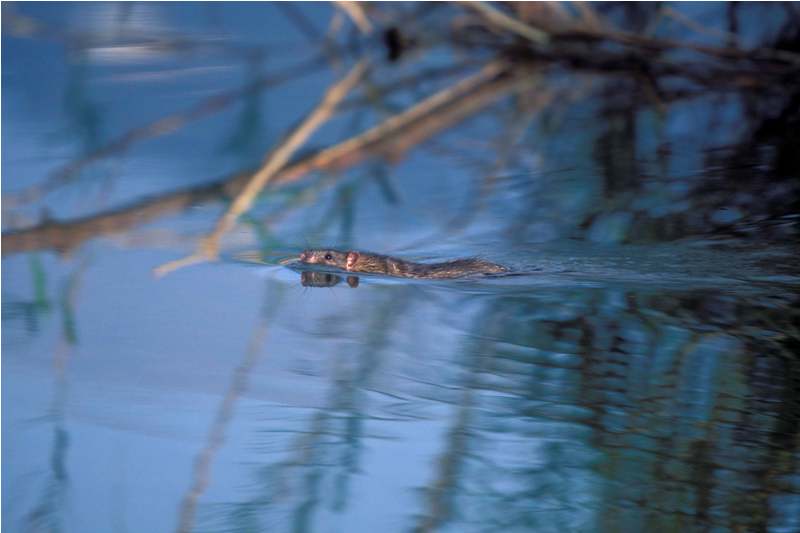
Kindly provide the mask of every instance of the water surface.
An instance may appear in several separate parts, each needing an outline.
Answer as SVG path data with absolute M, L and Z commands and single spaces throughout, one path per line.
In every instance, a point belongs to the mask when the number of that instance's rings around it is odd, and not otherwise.
M 565 106 L 551 106 L 520 127 L 513 97 L 470 118 L 398 160 L 377 160 L 336 173 L 319 174 L 266 195 L 226 239 L 222 259 L 155 278 L 152 268 L 187 254 L 223 211 L 223 197 L 84 241 L 65 252 L 50 248 L 3 255 L 2 526 L 13 531 L 775 531 L 800 531 L 800 271 L 797 260 L 797 156 L 782 137 L 747 115 L 740 101 L 715 95 L 671 104 L 659 111 L 604 90 Z M 305 59 L 274 52 L 288 45 L 311 51 L 292 16 L 271 5 L 83 4 L 40 7 L 4 3 L 3 10 L 95 37 L 72 49 L 59 41 L 3 32 L 3 194 L 17 193 L 122 132 L 202 98 Z M 29 227 L 47 216 L 58 222 L 109 210 L 169 191 L 208 182 L 258 162 L 265 150 L 314 103 L 337 73 L 322 68 L 166 136 L 143 142 L 87 168 L 76 181 L 31 204 L 4 207 L 4 231 Z M 477 255 L 510 266 L 517 275 L 487 279 L 409 280 L 360 275 L 357 288 L 335 271 L 318 288 L 301 284 L 301 273 L 280 264 L 309 245 L 365 249 L 425 262 Z M 320 146 L 387 111 L 381 108 L 343 119 L 313 139 Z M 384 66 L 389 77 L 454 61 L 447 48 L 413 62 Z M 309 24 L 326 27 L 334 13 L 330 5 L 295 5 Z M 413 101 L 415 88 L 387 103 Z M 737 130 L 702 125 L 748 123 Z M 501 166 L 505 144 L 515 148 Z M 101 31 L 113 21 L 120 33 Z

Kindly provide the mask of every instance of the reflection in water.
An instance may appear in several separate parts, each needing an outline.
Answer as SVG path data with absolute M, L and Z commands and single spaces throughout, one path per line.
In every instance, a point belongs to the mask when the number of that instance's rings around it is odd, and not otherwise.
M 320 516 L 342 516 L 362 506 L 353 498 L 361 492 L 365 465 L 363 456 L 375 435 L 369 432 L 369 425 L 384 418 L 375 412 L 373 397 L 383 378 L 383 363 L 391 344 L 388 339 L 397 331 L 397 324 L 407 312 L 411 294 L 390 292 L 379 295 L 370 310 L 370 316 L 362 325 L 363 336 L 354 350 L 346 346 L 326 354 L 332 361 L 329 388 L 319 408 L 312 410 L 299 424 L 292 420 L 281 419 L 277 427 L 266 424 L 259 428 L 259 459 L 252 472 L 254 491 L 250 499 L 220 506 L 203 528 L 245 531 L 263 528 L 265 524 L 280 524 L 280 530 L 302 532 L 318 530 Z M 344 326 L 344 319 L 336 325 Z
M 301 284 L 305 287 L 333 287 L 342 281 L 342 276 L 330 273 L 314 271 L 303 271 L 301 274 Z M 359 284 L 359 277 L 350 275 L 346 277 L 347 283 L 351 288 L 357 288 Z
M 53 429 L 52 446 L 44 479 L 44 486 L 33 507 L 24 517 L 25 529 L 31 531 L 59 531 L 63 529 L 64 514 L 68 506 L 68 496 L 70 485 L 70 478 L 67 467 L 70 441 L 65 412 L 69 397 L 68 367 L 75 354 L 78 341 L 74 314 L 81 283 L 88 265 L 88 260 L 82 260 L 72 273 L 68 276 L 59 299 L 62 326 L 59 338 L 53 351 L 52 371 L 54 375 L 53 394 L 49 411 L 44 418 L 44 422 L 52 423 Z M 40 287 L 44 282 L 38 275 L 39 262 L 32 263 L 37 297 L 37 301 L 40 297 Z
M 12 531 L 503 531 L 800 531 L 800 274 L 797 261 L 800 27 L 796 13 L 782 5 L 713 4 L 703 17 L 686 4 L 495 3 L 242 5 L 224 9 L 182 4 L 37 7 L 4 3 L 4 106 L 3 199 L 3 528 Z M 496 258 L 520 275 L 492 279 L 416 280 L 302 271 L 300 286 L 359 290 L 303 290 L 276 258 L 334 246 L 437 261 L 457 257 Z M 235 205 L 245 189 L 254 204 L 226 237 L 224 254 L 258 247 L 261 265 L 219 262 L 152 280 L 150 269 L 195 247 L 219 216 L 215 204 Z M 361 60 L 371 64 L 337 109 L 302 129 L 329 86 Z M 251 188 L 252 163 L 284 150 L 283 140 L 319 127 L 317 134 L 297 141 L 295 156 L 268 176 L 269 189 Z M 102 203 L 87 188 L 103 179 L 110 185 Z M 92 268 L 69 263 L 92 247 Z M 122 482 L 109 484 L 107 463 L 117 465 Z M 72 142 L 55 144 L 65 125 Z
M 788 420 L 794 420 L 789 434 L 797 435 L 799 413 L 794 399 L 798 368 L 790 347 L 798 339 L 770 338 L 763 329 L 755 339 L 749 333 L 756 324 L 770 324 L 778 333 L 799 317 L 785 317 L 773 307 L 774 302 L 745 302 L 721 295 L 644 294 L 595 291 L 588 293 L 562 293 L 548 297 L 522 296 L 487 303 L 488 316 L 499 317 L 491 323 L 479 323 L 472 334 L 479 339 L 491 339 L 488 346 L 475 347 L 476 355 L 491 353 L 486 368 L 472 366 L 467 370 L 475 374 L 477 419 L 466 431 L 476 445 L 462 470 L 464 477 L 452 496 L 465 522 L 482 528 L 563 526 L 572 530 L 593 522 L 603 530 L 668 530 L 680 527 L 705 528 L 714 525 L 736 530 L 763 530 L 780 525 L 767 509 L 795 490 L 773 483 L 796 470 L 796 457 L 784 456 L 778 442 Z M 754 368 L 782 367 L 784 378 L 773 382 L 767 394 Z M 497 490 L 468 490 L 482 477 L 480 484 Z
M 270 439 L 250 473 L 256 484 L 250 499 L 225 505 L 202 523 L 206 528 L 248 530 L 235 524 L 283 524 L 281 530 L 314 531 L 342 522 L 354 506 L 350 492 L 362 493 L 384 468 L 363 458 L 364 449 L 375 451 L 395 440 L 402 446 L 427 450 L 425 457 L 398 455 L 389 479 L 408 468 L 416 474 L 416 495 L 403 508 L 386 511 L 404 522 L 403 530 L 427 531 L 564 530 L 636 531 L 689 530 L 791 530 L 798 524 L 788 511 L 798 499 L 796 441 L 800 426 L 796 394 L 800 370 L 796 356 L 800 302 L 795 295 L 766 294 L 748 299 L 725 293 L 565 289 L 523 290 L 514 295 L 462 295 L 427 285 L 369 285 L 359 292 L 355 305 L 366 315 L 358 341 L 329 352 L 333 365 L 328 399 L 300 421 L 272 420 L 260 427 Z M 404 347 L 407 339 L 429 338 L 424 316 L 458 310 L 470 317 L 451 343 L 426 342 L 426 352 Z M 330 326 L 322 317 L 309 334 L 326 336 Z M 433 448 L 427 446 L 424 427 L 436 427 Z M 297 311 L 284 308 L 286 317 Z
M 210 427 L 205 445 L 194 460 L 193 477 L 191 486 L 183 498 L 180 507 L 177 531 L 181 533 L 192 531 L 198 502 L 211 480 L 211 464 L 225 440 L 225 434 L 232 419 L 237 401 L 246 389 L 249 375 L 261 357 L 270 319 L 278 307 L 281 290 L 272 290 L 266 299 L 270 303 L 264 307 L 262 319 L 252 334 L 245 356 L 240 365 L 236 368 Z

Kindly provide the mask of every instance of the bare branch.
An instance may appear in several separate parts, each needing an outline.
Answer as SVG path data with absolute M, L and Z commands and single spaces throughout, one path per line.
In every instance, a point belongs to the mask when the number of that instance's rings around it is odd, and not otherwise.
M 178 268 L 204 260 L 215 260 L 218 256 L 220 238 L 234 226 L 239 216 L 248 210 L 259 193 L 277 174 L 287 163 L 296 150 L 325 122 L 332 117 L 338 105 L 361 79 L 367 67 L 366 61 L 360 61 L 345 77 L 330 88 L 316 108 L 267 156 L 261 167 L 247 182 L 244 187 L 238 194 L 227 211 L 219 220 L 213 232 L 203 239 L 195 253 L 186 258 L 164 264 L 155 270 L 156 275 L 161 276 Z
M 520 21 L 497 10 L 484 2 L 476 1 L 463 1 L 461 4 L 477 12 L 483 17 L 492 25 L 523 37 L 537 44 L 543 45 L 549 42 L 549 35 L 545 32 L 527 25 Z
M 338 7 L 344 11 L 363 34 L 370 34 L 373 29 L 372 25 L 369 20 L 363 7 L 360 2 L 352 1 L 339 0 L 335 2 Z
M 301 158 L 280 171 L 271 181 L 272 185 L 295 181 L 315 170 L 335 171 L 354 165 L 369 157 L 396 156 L 406 150 L 466 118 L 512 92 L 522 90 L 531 85 L 532 81 L 529 70 L 524 68 L 511 69 L 505 61 L 493 61 L 478 72 L 434 94 L 403 112 L 391 117 L 369 130 L 316 153 Z M 2 253 L 7 254 L 43 249 L 54 249 L 60 252 L 69 252 L 90 238 L 119 233 L 165 215 L 185 209 L 192 205 L 239 194 L 255 171 L 246 170 L 224 178 L 214 183 L 182 189 L 163 195 L 144 199 L 124 207 L 70 221 L 48 221 L 33 227 L 4 233 L 2 239 Z

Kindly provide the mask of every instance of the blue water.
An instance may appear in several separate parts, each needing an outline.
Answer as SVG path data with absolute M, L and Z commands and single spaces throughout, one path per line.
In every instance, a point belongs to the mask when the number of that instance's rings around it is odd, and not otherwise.
M 617 114 L 604 92 L 576 96 L 557 74 L 535 94 L 556 90 L 554 101 L 520 125 L 518 102 L 507 99 L 390 162 L 378 160 L 269 191 L 225 239 L 220 261 L 194 265 L 157 279 L 152 269 L 188 254 L 221 214 L 226 201 L 208 201 L 84 241 L 64 254 L 49 245 L 27 252 L 10 251 L 4 234 L 2 270 L 2 526 L 5 531 L 719 531 L 797 531 L 800 527 L 799 288 L 795 173 L 758 154 L 784 153 L 779 139 L 761 140 L 750 152 L 742 102 L 731 95 L 681 100 L 661 112 L 644 107 Z M 319 57 L 306 26 L 323 33 L 337 14 L 328 4 L 293 4 L 291 14 L 274 4 L 3 4 L 3 232 L 104 212 L 250 168 L 318 100 L 326 85 L 343 75 L 355 52 L 345 52 L 342 66 L 326 57 L 320 67 L 165 135 L 139 142 L 90 166 L 34 203 L 14 204 L 15 195 L 120 134 L 250 80 Z M 404 280 L 365 275 L 354 288 L 333 270 L 328 287 L 304 287 L 299 272 L 281 264 L 311 245 L 363 249 L 425 262 L 477 255 L 511 267 L 515 275 L 488 279 Z M 314 135 L 308 147 L 323 147 L 379 121 L 388 112 L 461 78 L 456 76 L 420 83 L 372 107 L 346 113 Z M 382 83 L 454 62 L 460 54 L 444 46 L 395 65 L 380 63 L 373 82 Z M 380 41 L 361 37 L 344 17 L 344 36 L 380 62 Z M 36 21 L 43 29 L 27 35 L 24 21 Z

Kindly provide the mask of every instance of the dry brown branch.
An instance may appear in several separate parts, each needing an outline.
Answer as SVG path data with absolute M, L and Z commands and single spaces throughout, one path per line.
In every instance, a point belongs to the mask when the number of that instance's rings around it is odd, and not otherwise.
M 739 48 L 712 46 L 661 38 L 650 37 L 606 27 L 593 29 L 577 28 L 573 31 L 577 35 L 582 35 L 598 40 L 606 40 L 639 48 L 643 54 L 654 51 L 667 51 L 683 49 L 691 50 L 698 53 L 721 60 L 737 60 L 741 59 L 756 60 L 781 61 L 795 66 L 800 65 L 800 54 L 783 50 L 764 48 L 749 50 L 743 50 Z
M 470 70 L 480 66 L 485 63 L 469 59 L 442 67 L 422 68 L 415 74 L 394 78 L 390 81 L 378 84 L 371 80 L 364 88 L 365 95 L 359 98 L 352 98 L 343 103 L 341 109 L 350 110 L 369 106 L 373 108 L 379 107 L 381 111 L 388 108 L 386 100 L 394 94 L 407 90 L 417 88 L 421 84 L 444 79 L 451 79 L 461 75 Z
M 238 173 L 219 182 L 185 189 L 159 196 L 144 198 L 127 206 L 65 222 L 47 221 L 31 228 L 2 233 L 2 254 L 6 254 L 45 249 L 53 249 L 61 253 L 68 253 L 87 240 L 93 237 L 118 233 L 132 227 L 140 225 L 168 214 L 181 211 L 199 203 L 207 202 L 225 195 L 225 184 L 237 180 L 250 173 Z
M 36 201 L 59 187 L 71 182 L 79 172 L 92 163 L 124 151 L 135 143 L 169 134 L 183 127 L 190 122 L 196 121 L 221 111 L 245 95 L 284 83 L 304 74 L 310 73 L 319 67 L 321 60 L 317 58 L 300 65 L 292 67 L 281 73 L 259 79 L 243 87 L 219 94 L 201 101 L 189 109 L 164 116 L 150 123 L 130 130 L 126 133 L 78 159 L 52 172 L 43 182 L 13 195 L 5 195 L 3 202 L 5 208 L 21 204 Z
M 298 165 L 281 174 L 277 181 L 283 181 L 295 177 L 296 173 L 305 173 L 314 170 L 343 168 L 359 162 L 369 155 L 381 155 L 387 157 L 396 157 L 411 146 L 453 123 L 453 118 L 461 118 L 507 92 L 502 89 L 520 81 L 520 76 L 507 78 L 501 77 L 510 67 L 505 61 L 496 60 L 488 64 L 477 73 L 431 96 L 402 113 L 390 117 L 378 125 L 342 143 L 321 151 L 302 165 Z M 448 113 L 455 113 L 456 117 L 447 116 Z
M 460 2 L 465 6 L 480 13 L 488 25 L 500 29 L 522 36 L 536 44 L 544 44 L 548 41 L 541 40 L 557 34 L 561 37 L 580 37 L 594 40 L 614 42 L 636 48 L 645 59 L 654 51 L 690 50 L 711 57 L 722 60 L 739 60 L 778 61 L 789 64 L 795 68 L 800 64 L 800 54 L 784 50 L 765 48 L 746 50 L 728 46 L 723 47 L 706 45 L 669 39 L 650 37 L 613 28 L 608 25 L 593 26 L 584 24 L 562 28 L 548 20 L 531 20 L 526 24 L 489 6 L 482 2 Z M 581 49 L 579 53 L 585 60 L 585 50 Z
M 219 222 L 214 232 L 206 243 L 206 250 L 216 254 L 218 249 L 218 242 L 221 236 L 232 228 L 239 216 L 249 209 L 255 198 L 266 185 L 289 160 L 292 155 L 321 125 L 332 117 L 338 105 L 357 84 L 361 79 L 367 67 L 367 63 L 362 61 L 351 69 L 348 75 L 328 90 L 319 106 L 295 129 L 279 147 L 266 158 L 262 167 L 248 182 L 243 189 L 236 197 L 230 208 Z
M 591 30 L 577 27 L 567 33 L 559 33 L 559 45 L 546 48 L 523 46 L 519 43 L 509 44 L 501 40 L 492 43 L 471 41 L 468 35 L 462 42 L 468 45 L 495 46 L 498 53 L 506 55 L 518 62 L 530 62 L 544 64 L 562 63 L 572 70 L 606 75 L 620 73 L 627 75 L 644 73 L 655 78 L 679 78 L 717 90 L 740 90 L 753 91 L 772 90 L 800 75 L 800 55 L 790 52 L 766 48 L 748 51 L 735 48 L 726 48 L 651 38 L 612 29 Z M 715 59 L 710 61 L 695 57 L 685 57 L 679 58 L 667 54 L 680 49 L 691 50 Z M 626 45 L 627 49 L 621 50 L 603 46 L 596 46 L 588 53 L 587 44 L 605 41 Z
M 518 68 L 512 74 L 508 64 L 502 61 L 493 61 L 478 72 L 438 92 L 400 114 L 389 118 L 370 130 L 316 153 L 302 158 L 285 168 L 272 180 L 272 184 L 292 182 L 316 170 L 332 171 L 339 170 L 358 163 L 369 157 L 393 155 L 414 145 L 406 137 L 413 138 L 417 143 L 430 138 L 512 92 L 525 88 L 531 83 L 528 70 Z M 49 221 L 30 228 L 3 233 L 2 252 L 6 254 L 45 249 L 53 249 L 63 253 L 71 251 L 88 239 L 118 233 L 168 214 L 181 211 L 193 205 L 236 195 L 242 190 L 254 171 L 248 169 L 211 184 L 187 188 L 163 195 L 144 199 L 124 207 L 70 221 L 58 222 Z
M 517 19 L 526 24 L 535 23 L 536 28 L 544 28 L 546 33 L 553 35 L 572 27 L 575 23 L 575 18 L 565 6 L 563 2 L 549 1 L 551 2 L 517 2 L 508 4 Z
M 505 30 L 523 37 L 537 44 L 543 45 L 549 43 L 549 35 L 545 32 L 530 26 L 498 10 L 483 2 L 477 1 L 463 1 L 461 4 L 479 13 L 492 26 Z
M 364 35 L 368 34 L 372 32 L 373 28 L 366 14 L 366 12 L 360 2 L 352 1 L 339 0 L 335 2 L 338 7 L 344 11 Z
M 183 259 L 166 263 L 155 269 L 156 276 L 162 276 L 176 269 L 205 260 L 213 260 L 218 257 L 219 243 L 222 236 L 233 228 L 239 216 L 248 210 L 259 193 L 278 173 L 286 165 L 293 154 L 319 127 L 333 116 L 338 105 L 358 83 L 366 71 L 367 65 L 366 61 L 361 61 L 341 80 L 329 88 L 318 105 L 265 159 L 258 171 L 249 178 L 241 191 L 237 194 L 229 208 L 219 220 L 213 232 L 201 241 L 195 253 Z

